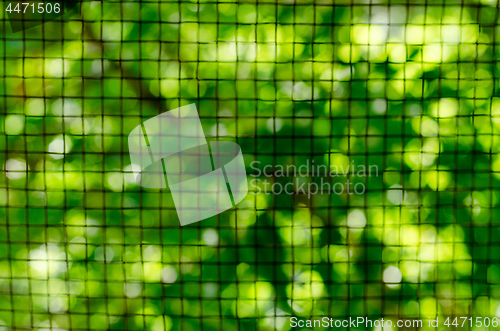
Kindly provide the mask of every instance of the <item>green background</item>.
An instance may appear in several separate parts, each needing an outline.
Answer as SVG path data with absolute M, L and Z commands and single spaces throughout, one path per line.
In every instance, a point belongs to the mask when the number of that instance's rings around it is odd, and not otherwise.
M 500 109 L 498 1 L 325 1 L 269 2 L 86 2 L 60 19 L 14 34 L 2 11 L 0 50 L 0 330 L 289 330 L 289 316 L 345 318 L 353 315 L 387 319 L 467 316 L 500 317 L 499 150 Z M 363 195 L 296 195 L 250 194 L 235 209 L 181 229 L 169 191 L 141 189 L 132 179 L 126 135 L 141 122 L 160 113 L 196 102 L 206 137 L 236 141 L 242 147 L 249 175 L 252 160 L 264 165 L 301 165 L 314 160 L 316 165 L 377 165 L 379 175 L 353 179 L 367 185 Z M 285 182 L 291 178 L 266 178 L 270 182 Z M 346 181 L 342 175 L 331 181 Z M 318 178 L 301 178 L 307 183 Z

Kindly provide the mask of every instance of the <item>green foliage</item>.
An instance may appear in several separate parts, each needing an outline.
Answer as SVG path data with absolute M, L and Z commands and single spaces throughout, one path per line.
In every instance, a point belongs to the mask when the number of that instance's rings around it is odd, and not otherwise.
M 69 12 L 64 18 L 13 35 L 6 21 L 2 28 L 0 143 L 0 266 L 0 328 L 14 329 L 209 330 L 290 330 L 289 317 L 360 316 L 409 319 L 442 316 L 500 316 L 500 265 L 497 258 L 498 219 L 500 96 L 498 77 L 498 9 L 495 1 L 483 1 L 411 3 L 384 1 L 371 5 L 362 1 L 276 3 L 150 2 L 82 2 L 80 11 Z M 167 110 L 196 102 L 208 138 L 236 140 L 241 145 L 250 175 L 252 161 L 260 161 L 260 169 L 268 165 L 299 166 L 313 161 L 330 169 L 353 164 L 378 168 L 377 175 L 334 177 L 331 183 L 364 183 L 365 194 L 276 195 L 252 192 L 235 209 L 207 220 L 180 228 L 170 192 L 140 188 L 133 180 L 126 135 L 142 121 Z M 270 185 L 284 178 L 265 178 Z M 316 178 L 297 178 L 309 184 Z

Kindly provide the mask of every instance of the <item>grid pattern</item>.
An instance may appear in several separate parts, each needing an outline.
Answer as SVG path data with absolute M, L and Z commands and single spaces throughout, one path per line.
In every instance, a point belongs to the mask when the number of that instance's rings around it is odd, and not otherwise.
M 373 319 L 420 319 L 462 316 L 500 317 L 499 211 L 497 190 L 500 186 L 499 129 L 498 1 L 392 1 L 202 2 L 108 2 L 86 1 L 59 19 L 13 34 L 4 12 L 1 26 L 0 203 L 0 328 L 13 330 L 290 330 L 289 317 L 305 318 L 367 316 Z M 206 138 L 237 141 L 243 151 L 252 191 L 235 210 L 180 228 L 170 192 L 140 188 L 133 179 L 126 136 L 141 122 L 160 113 L 196 102 Z M 295 194 L 264 194 L 288 183 L 324 183 L 335 185 L 362 184 L 364 194 L 302 194 L 295 185 Z M 282 177 L 277 171 L 282 166 L 313 164 L 331 169 L 363 166 L 378 170 L 369 176 L 348 172 L 335 177 L 312 174 Z

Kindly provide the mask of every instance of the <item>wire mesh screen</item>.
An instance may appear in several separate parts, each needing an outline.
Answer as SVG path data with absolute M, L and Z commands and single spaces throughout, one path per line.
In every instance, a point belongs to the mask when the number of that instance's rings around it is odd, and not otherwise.
M 498 49 L 498 1 L 301 1 L 224 2 L 86 1 L 54 20 L 14 33 L 5 10 L 1 26 L 0 205 L 0 330 L 277 330 L 308 329 L 307 321 L 326 317 L 341 321 L 359 317 L 393 322 L 383 330 L 431 329 L 427 319 L 439 317 L 440 329 L 492 329 L 470 324 L 443 326 L 447 318 L 463 317 L 500 318 L 499 194 L 500 178 L 499 138 L 500 116 Z M 132 130 L 157 114 L 195 103 L 207 139 L 234 141 L 241 147 L 248 177 L 249 195 L 233 209 L 193 224 L 181 226 L 170 190 L 141 188 L 134 179 L 127 138 Z M 338 329 L 381 330 L 381 326 L 341 324 Z M 396 326 L 398 320 L 422 320 L 424 325 Z

